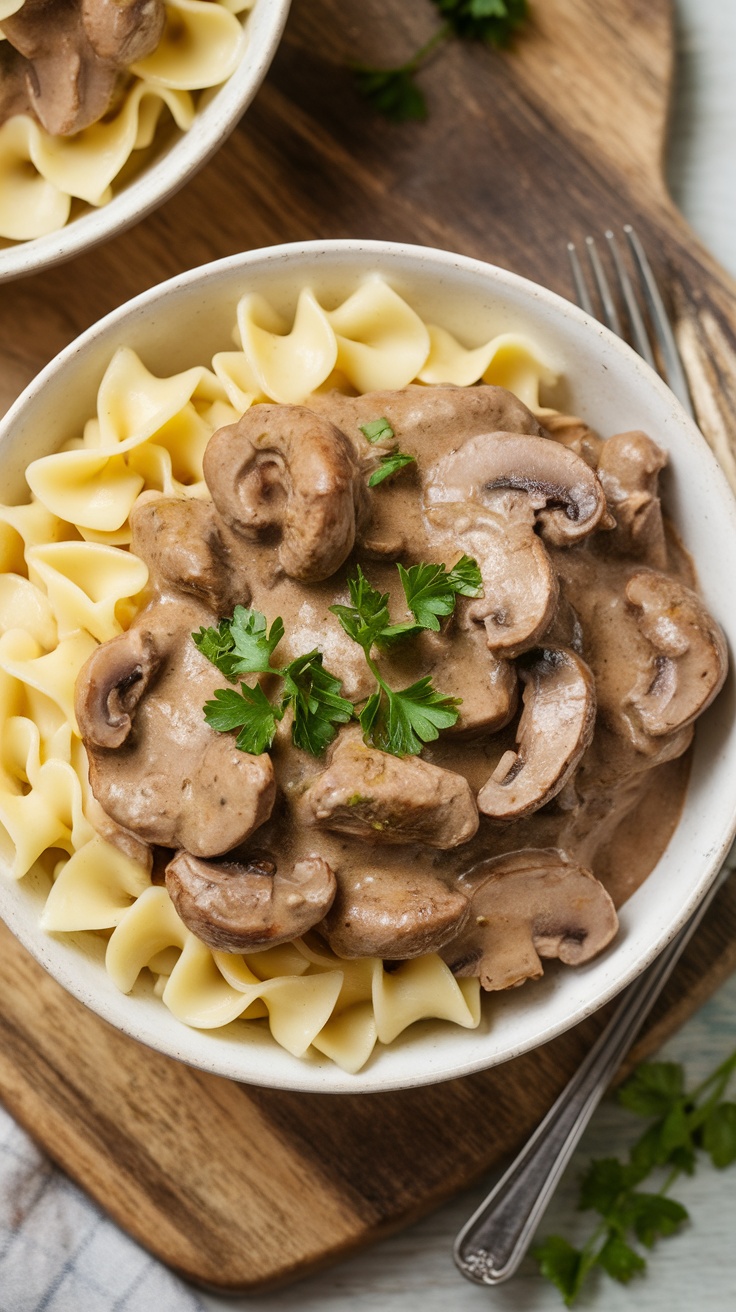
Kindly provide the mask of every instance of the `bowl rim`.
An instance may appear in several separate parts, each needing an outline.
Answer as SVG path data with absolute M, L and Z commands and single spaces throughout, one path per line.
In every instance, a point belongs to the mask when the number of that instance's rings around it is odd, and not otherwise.
M 332 1064 L 323 1068 L 290 1056 L 289 1073 L 249 1072 L 245 1058 L 236 1072 L 218 1056 L 217 1044 L 204 1044 L 201 1056 L 182 1051 L 175 1038 L 126 1019 L 126 994 L 112 1005 L 98 995 L 90 998 L 71 967 L 48 964 L 43 942 L 57 936 L 22 932 L 12 909 L 2 916 L 21 943 L 66 990 L 123 1033 L 156 1050 L 202 1070 L 241 1082 L 301 1092 L 370 1093 L 413 1088 L 473 1074 L 510 1060 L 559 1036 L 608 1003 L 645 969 L 687 921 L 707 889 L 717 877 L 736 835 L 736 784 L 734 780 L 731 813 L 725 817 L 721 832 L 697 858 L 700 876 L 687 897 L 644 951 L 628 966 L 604 973 L 604 980 L 584 1003 L 545 1028 L 543 1035 L 509 1043 L 500 1055 L 470 1057 L 437 1067 L 434 1061 L 410 1077 L 375 1072 L 370 1066 L 353 1076 Z M 539 302 L 602 338 L 604 345 L 621 355 L 628 370 L 634 369 L 649 388 L 654 389 L 698 448 L 730 520 L 736 543 L 736 503 L 724 473 L 702 434 L 660 377 L 623 340 L 571 302 L 527 278 L 484 261 L 435 248 L 400 242 L 340 238 L 294 242 L 237 253 L 180 273 L 130 299 L 98 321 L 67 346 L 30 382 L 0 422 L 0 448 L 24 410 L 51 379 L 84 352 L 86 348 L 147 308 L 185 288 L 203 283 L 215 275 L 246 273 L 250 266 L 295 265 L 346 255 L 374 260 L 379 274 L 390 278 L 392 262 L 416 264 L 488 279 Z M 357 264 L 351 276 L 369 275 Z M 0 881 L 0 903 L 5 901 Z
M 31 275 L 64 262 L 124 232 L 166 201 L 194 177 L 222 145 L 254 98 L 269 68 L 281 40 L 292 0 L 256 0 L 246 15 L 246 40 L 239 64 L 223 84 L 212 89 L 214 94 L 202 110 L 197 110 L 190 129 L 179 133 L 162 156 L 147 166 L 104 206 L 88 209 L 58 230 L 0 248 L 0 283 Z

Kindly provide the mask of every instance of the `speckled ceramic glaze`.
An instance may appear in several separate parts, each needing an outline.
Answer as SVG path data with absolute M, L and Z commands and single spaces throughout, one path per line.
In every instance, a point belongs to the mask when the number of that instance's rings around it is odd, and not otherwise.
M 338 241 L 285 246 L 236 256 L 187 273 L 145 293 L 102 320 L 57 357 L 18 400 L 0 428 L 0 452 L 11 498 L 24 498 L 23 470 L 29 461 L 53 450 L 93 412 L 97 387 L 113 351 L 122 344 L 135 348 L 153 372 L 165 375 L 207 361 L 215 351 L 230 349 L 236 302 L 245 291 L 260 292 L 288 315 L 301 288 L 309 284 L 319 297 L 337 304 L 368 274 L 379 272 L 427 321 L 440 323 L 470 345 L 507 330 L 528 332 L 565 381 L 559 404 L 587 419 L 602 435 L 641 427 L 669 452 L 670 464 L 663 481 L 666 505 L 695 561 L 705 602 L 724 628 L 732 653 L 736 647 L 733 580 L 736 575 L 736 506 L 725 479 L 700 433 L 658 377 L 622 341 L 561 298 L 508 272 L 450 253 L 395 244 Z M 116 1027 L 163 1052 L 198 1067 L 242 1081 L 285 1088 L 330 1092 L 381 1091 L 440 1081 L 499 1063 L 546 1041 L 594 1011 L 632 980 L 678 930 L 718 871 L 736 829 L 736 734 L 734 730 L 734 679 L 731 675 L 722 694 L 698 724 L 692 774 L 684 814 L 669 846 L 650 877 L 622 909 L 620 933 L 609 950 L 589 965 L 573 970 L 549 964 L 543 981 L 485 999 L 481 1027 L 473 1032 L 434 1021 L 414 1026 L 388 1048 L 378 1048 L 366 1069 L 351 1077 L 326 1060 L 298 1061 L 276 1045 L 265 1030 L 206 1032 L 186 1028 L 146 989 L 122 996 L 104 972 L 103 942 L 92 935 L 48 936 L 37 928 L 43 894 L 30 877 L 18 885 L 0 876 L 0 913 L 20 940 L 61 984 Z

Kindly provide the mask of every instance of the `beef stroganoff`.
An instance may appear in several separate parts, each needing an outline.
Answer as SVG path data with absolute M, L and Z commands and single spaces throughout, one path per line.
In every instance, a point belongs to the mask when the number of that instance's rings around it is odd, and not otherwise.
M 0 827 L 1 852 L 17 878 L 41 866 L 51 883 L 43 924 L 52 933 L 93 930 L 108 936 L 107 970 L 125 991 L 147 974 L 176 1018 L 202 1028 L 265 1018 L 275 1039 L 295 1055 L 321 1052 L 353 1072 L 418 1018 L 439 1018 L 472 1028 L 480 1019 L 479 989 L 505 989 L 541 975 L 543 958 L 582 963 L 612 941 L 618 906 L 655 865 L 678 818 L 694 719 L 723 683 L 726 656 L 720 632 L 696 595 L 690 562 L 662 518 L 656 483 L 665 456 L 647 435 L 629 432 L 603 440 L 583 422 L 539 408 L 539 386 L 554 381 L 531 341 L 509 334 L 468 350 L 440 327 L 428 326 L 378 277 L 333 309 L 302 291 L 293 324 L 283 323 L 263 298 L 245 295 L 238 305 L 237 349 L 171 378 L 156 378 L 130 349 L 116 353 L 99 388 L 97 415 L 60 451 L 29 466 L 30 504 L 0 509 L 0 713 L 4 719 Z M 247 707 L 235 727 L 216 718 L 235 696 Z M 316 736 L 313 703 L 327 709 Z

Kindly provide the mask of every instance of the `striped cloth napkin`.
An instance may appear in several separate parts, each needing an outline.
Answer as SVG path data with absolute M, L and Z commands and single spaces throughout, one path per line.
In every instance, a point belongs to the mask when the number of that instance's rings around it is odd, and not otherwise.
M 63 1173 L 54 1166 L 0 1106 L 0 1312 L 205 1312 L 205 1306 L 193 1291 L 118 1229 Z

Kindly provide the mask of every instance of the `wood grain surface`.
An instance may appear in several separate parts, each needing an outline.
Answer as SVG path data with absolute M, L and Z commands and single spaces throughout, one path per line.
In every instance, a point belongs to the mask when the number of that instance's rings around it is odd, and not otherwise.
M 0 411 L 63 345 L 120 302 L 182 269 L 246 248 L 311 237 L 340 236 L 399 239 L 444 247 L 497 262 L 571 296 L 564 240 L 634 220 L 671 299 L 701 424 L 729 475 L 736 481 L 736 288 L 697 242 L 666 195 L 662 166 L 672 71 L 671 16 L 667 0 L 533 0 L 530 28 L 508 55 L 455 43 L 441 51 L 421 76 L 431 110 L 426 124 L 388 125 L 356 98 L 345 64 L 351 58 L 390 64 L 408 56 L 437 24 L 430 0 L 294 0 L 286 35 L 268 79 L 244 120 L 212 163 L 172 201 L 128 233 L 74 262 L 0 290 Z M 192 1279 L 221 1290 L 252 1290 L 291 1279 L 412 1220 L 513 1152 L 536 1123 L 605 1022 L 601 1014 L 546 1047 L 494 1071 L 412 1093 L 330 1098 L 247 1088 L 191 1071 L 124 1038 L 70 998 L 1 930 L 0 1097 L 32 1134 L 138 1240 Z M 650 1051 L 736 967 L 736 886 L 730 880 L 658 1008 L 634 1058 Z

